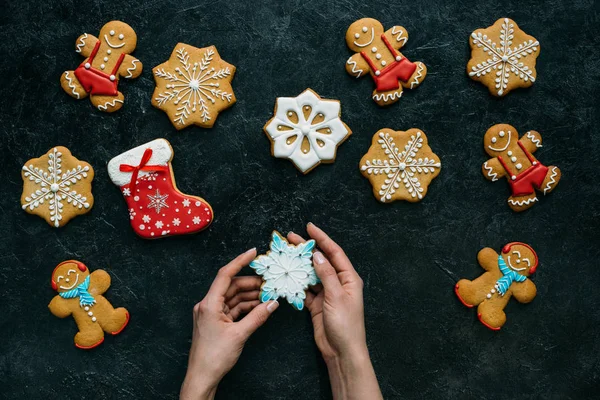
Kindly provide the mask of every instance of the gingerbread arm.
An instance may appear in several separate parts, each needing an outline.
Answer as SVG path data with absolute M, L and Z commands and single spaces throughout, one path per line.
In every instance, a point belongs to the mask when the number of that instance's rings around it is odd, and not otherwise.
M 67 301 L 58 295 L 51 300 L 48 306 L 52 314 L 60 318 L 65 318 L 71 315 L 72 311 L 68 305 Z
M 535 298 L 537 291 L 535 284 L 529 279 L 522 282 L 512 282 L 510 289 L 515 299 L 521 303 L 529 303 Z
M 357 78 L 359 78 L 368 74 L 370 70 L 368 63 L 364 59 L 360 53 L 356 53 L 346 61 L 346 71 L 351 75 Z
M 482 172 L 485 178 L 493 182 L 504 176 L 505 176 L 506 172 L 502 165 L 498 159 L 499 158 L 492 158 L 485 162 L 482 166 Z
M 85 57 L 89 57 L 99 39 L 94 36 L 90 34 L 84 33 L 76 39 L 75 47 L 75 51 Z
M 528 131 L 520 140 L 523 145 L 530 153 L 534 153 L 538 148 L 542 147 L 542 138 L 540 134 L 536 131 Z
M 110 286 L 111 280 L 110 275 L 105 271 L 100 269 L 96 270 L 90 274 L 90 279 L 89 292 L 93 295 L 102 295 L 107 291 Z
M 487 271 L 491 271 L 498 268 L 498 254 L 493 249 L 489 248 L 484 248 L 478 252 L 477 258 L 480 265 L 483 269 Z
M 120 66 L 118 71 L 119 75 L 125 78 L 137 78 L 142 72 L 143 66 L 141 62 L 133 56 L 126 54 L 121 65 Z
M 406 29 L 401 26 L 394 26 L 385 32 L 385 35 L 388 40 L 390 44 L 393 48 L 398 49 L 402 48 L 406 43 L 408 39 L 408 35 Z

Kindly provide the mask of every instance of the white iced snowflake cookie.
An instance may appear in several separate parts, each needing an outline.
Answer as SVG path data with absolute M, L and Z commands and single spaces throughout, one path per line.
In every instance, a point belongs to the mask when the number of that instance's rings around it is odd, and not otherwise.
M 214 45 L 204 48 L 198 48 L 179 42 L 175 47 L 169 60 L 157 66 L 153 70 L 156 86 L 152 99 L 152 105 L 166 112 L 175 128 L 179 130 L 193 124 L 206 128 L 212 128 L 220 112 L 232 106 L 236 101 L 231 84 L 236 68 L 222 59 Z
M 512 90 L 518 88 L 525 88 L 531 86 L 537 78 L 535 66 L 537 58 L 540 52 L 540 44 L 535 38 L 524 33 L 513 20 L 506 18 L 501 18 L 490 27 L 483 29 L 478 29 L 470 35 L 471 58 L 467 66 L 467 72 L 471 79 L 478 81 L 487 86 L 491 94 L 498 97 L 504 96 Z
M 319 280 L 315 272 L 312 262 L 312 251 L 315 246 L 315 240 L 310 240 L 297 246 L 290 245 L 277 231 L 273 231 L 269 250 L 266 255 L 260 256 L 250 263 L 250 267 L 263 277 L 264 282 L 259 296 L 262 303 L 284 297 L 297 310 L 303 310 L 307 287 L 317 284 Z
M 22 176 L 24 183 L 21 199 L 22 208 L 28 213 L 37 215 L 45 219 L 50 225 L 58 228 L 63 226 L 71 219 L 78 215 L 84 214 L 90 211 L 94 202 L 91 190 L 91 183 L 94 177 L 94 171 L 90 164 L 79 160 L 71 155 L 70 151 L 66 147 L 56 146 L 39 158 L 30 159 L 22 168 Z
M 406 200 L 410 202 L 420 201 L 426 195 L 429 183 L 439 174 L 441 167 L 440 159 L 431 149 L 428 145 L 427 137 L 421 130 L 413 128 L 406 131 L 395 131 L 385 128 L 377 132 L 373 137 L 371 146 L 360 162 L 360 173 L 368 179 L 373 187 L 373 193 L 378 200 L 384 203 L 400 200 Z
M 264 131 L 272 143 L 272 155 L 277 158 L 289 158 L 301 172 L 306 174 L 321 163 L 331 163 L 335 160 L 337 147 L 351 135 L 351 130 L 340 118 L 340 101 L 323 99 L 311 89 L 307 89 L 296 97 L 281 97 L 277 99 L 273 118 L 268 121 L 264 127 Z

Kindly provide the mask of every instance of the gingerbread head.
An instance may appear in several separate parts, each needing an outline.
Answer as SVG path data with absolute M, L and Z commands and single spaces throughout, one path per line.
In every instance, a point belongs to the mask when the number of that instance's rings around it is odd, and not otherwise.
M 349 27 L 346 33 L 346 43 L 351 50 L 358 53 L 371 46 L 377 46 L 382 47 L 381 35 L 384 33 L 384 27 L 380 22 L 372 18 L 363 18 L 352 23 Z
M 100 35 L 101 43 L 99 53 L 107 55 L 111 63 L 115 60 L 119 58 L 121 54 L 130 54 L 135 50 L 137 42 L 137 35 L 131 26 L 123 22 L 117 21 L 110 21 L 103 26 L 100 31 Z
M 75 289 L 80 285 L 84 283 L 90 274 L 85 264 L 74 260 L 69 260 L 61 263 L 54 269 L 51 280 L 51 287 L 59 293 L 63 293 Z
M 531 275 L 536 271 L 538 264 L 538 258 L 536 252 L 527 244 L 520 242 L 512 242 L 503 247 L 501 255 L 508 267 L 513 271 L 520 275 L 527 277 Z

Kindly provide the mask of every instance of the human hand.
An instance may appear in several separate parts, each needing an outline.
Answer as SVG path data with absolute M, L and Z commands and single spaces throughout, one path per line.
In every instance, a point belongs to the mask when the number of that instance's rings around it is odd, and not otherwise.
M 186 376 L 181 388 L 180 399 L 213 399 L 218 385 L 223 377 L 236 363 L 248 338 L 261 326 L 265 323 L 270 315 L 280 304 L 276 301 L 261 303 L 258 299 L 262 279 L 257 276 L 248 276 L 234 277 L 238 272 L 256 257 L 256 249 L 250 249 L 220 269 L 207 294 L 202 301 L 193 307 L 193 335 Z M 243 313 L 248 313 L 245 317 L 236 322 Z

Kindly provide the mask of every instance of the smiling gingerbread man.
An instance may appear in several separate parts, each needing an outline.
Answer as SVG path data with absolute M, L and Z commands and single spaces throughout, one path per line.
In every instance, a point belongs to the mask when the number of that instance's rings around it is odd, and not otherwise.
M 59 293 L 53 298 L 48 307 L 53 314 L 61 319 L 72 315 L 80 331 L 75 335 L 74 340 L 76 347 L 83 349 L 89 349 L 99 346 L 104 340 L 104 331 L 116 336 L 124 329 L 129 320 L 129 312 L 124 308 L 114 309 L 110 302 L 102 295 L 110 286 L 111 277 L 103 270 L 97 270 L 91 273 L 83 263 L 70 259 L 59 264 L 53 272 L 51 282 L 52 288 Z
M 120 77 L 128 78 L 136 78 L 141 74 L 143 66 L 139 60 L 130 55 L 135 49 L 137 42 L 137 35 L 129 25 L 120 21 L 112 21 L 102 26 L 99 39 L 90 34 L 85 33 L 76 40 L 76 51 L 86 58 L 75 71 L 65 71 L 61 77 L 61 86 L 66 93 L 77 99 L 83 99 L 89 95 L 92 104 L 101 111 L 112 112 L 119 110 L 124 104 L 124 96 L 117 88 Z
M 347 60 L 346 69 L 349 74 L 358 78 L 370 73 L 377 87 L 372 94 L 372 98 L 377 104 L 382 106 L 392 104 L 399 100 L 405 88 L 413 89 L 421 84 L 427 73 L 425 65 L 421 62 L 412 63 L 397 50 L 406 44 L 408 37 L 406 29 L 401 26 L 395 26 L 384 32 L 383 25 L 377 20 L 370 18 L 363 18 L 352 23 L 346 32 L 346 42 L 348 47 L 356 53 Z

